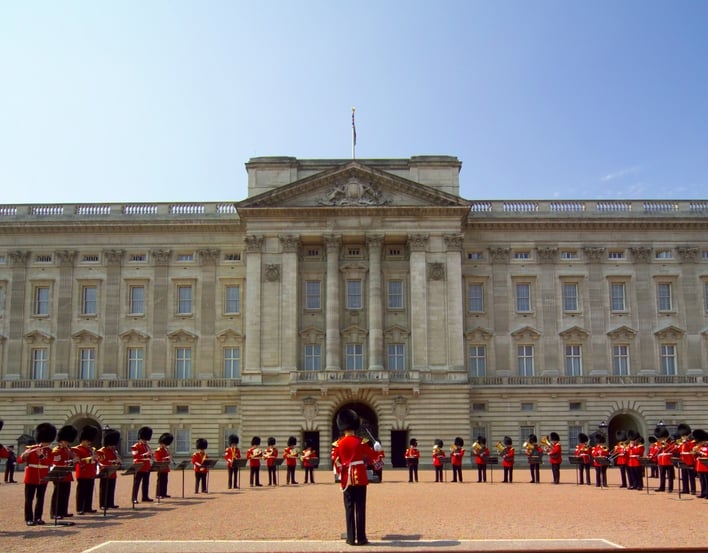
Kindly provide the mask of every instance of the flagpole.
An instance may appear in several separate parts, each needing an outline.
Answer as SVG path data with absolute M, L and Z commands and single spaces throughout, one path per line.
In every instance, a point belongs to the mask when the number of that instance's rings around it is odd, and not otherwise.
M 352 107 L 352 159 L 355 159 L 356 135 L 355 118 L 355 107 Z

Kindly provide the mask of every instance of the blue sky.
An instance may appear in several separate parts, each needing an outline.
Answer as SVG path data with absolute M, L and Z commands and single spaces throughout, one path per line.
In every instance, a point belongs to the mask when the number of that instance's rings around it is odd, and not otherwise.
M 408 157 L 421 154 L 453 154 L 462 160 L 461 194 L 468 199 L 687 199 L 708 197 L 708 1 L 416 1 L 148 1 L 5 1 L 0 3 L 0 204 L 39 203 L 241 200 L 247 196 L 245 162 L 253 156 L 288 155 L 303 158 L 349 158 L 351 154 L 351 106 L 356 106 L 357 158 Z

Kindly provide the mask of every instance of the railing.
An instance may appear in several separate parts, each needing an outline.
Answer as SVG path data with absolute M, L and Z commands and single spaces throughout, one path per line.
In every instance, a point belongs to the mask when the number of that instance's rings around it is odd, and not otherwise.
M 651 215 L 692 215 L 696 216 L 708 215 L 708 200 L 490 200 L 470 201 L 470 217 L 481 217 L 499 215 L 510 216 L 541 215 L 545 214 L 556 217 L 565 215 L 575 217 L 606 216 L 613 216 L 617 214 L 629 213 Z
M 237 387 L 241 385 L 241 379 L 214 378 L 206 379 L 181 379 L 170 378 L 166 379 L 71 379 L 41 380 L 25 379 L 0 381 L 0 389 L 11 389 L 15 390 L 26 389 L 58 389 L 62 390 L 79 389 L 109 389 L 113 390 L 126 389 L 217 389 Z
M 52 219 L 68 220 L 75 219 L 88 220 L 92 219 L 101 220 L 117 220 L 125 218 L 150 217 L 184 218 L 188 216 L 198 217 L 202 216 L 217 217 L 232 219 L 237 215 L 236 202 L 186 202 L 184 203 L 136 203 L 114 204 L 48 204 L 0 205 L 0 221 L 14 221 Z
M 532 376 L 528 377 L 512 376 L 492 376 L 470 377 L 469 382 L 472 387 L 491 386 L 595 386 L 600 385 L 604 386 L 639 385 L 683 385 L 687 386 L 708 385 L 708 375 L 627 375 L 623 376 L 611 375 L 592 375 L 588 376 Z

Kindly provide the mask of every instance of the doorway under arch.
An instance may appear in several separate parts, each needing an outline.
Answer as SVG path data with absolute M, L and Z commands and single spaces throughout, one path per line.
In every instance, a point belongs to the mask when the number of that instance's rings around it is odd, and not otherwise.
M 623 431 L 628 432 L 631 430 L 638 434 L 642 434 L 640 423 L 637 418 L 633 415 L 625 413 L 615 415 L 611 418 L 608 424 L 608 443 L 611 448 L 618 442 L 617 435 L 618 431 Z
M 339 412 L 345 409 L 352 409 L 359 415 L 361 423 L 360 428 L 357 434 L 363 438 L 367 438 L 372 441 L 380 440 L 378 432 L 378 417 L 373 409 L 364 403 L 356 402 L 340 405 L 338 410 L 334 413 L 332 421 L 332 433 L 333 441 L 339 437 L 340 433 L 336 423 Z
M 78 430 L 77 439 L 77 443 L 83 429 L 88 426 L 95 428 L 96 432 L 96 436 L 92 443 L 93 448 L 99 449 L 102 446 L 103 430 L 99 422 L 90 417 L 79 417 L 71 421 L 67 422 L 67 424 L 71 424 Z

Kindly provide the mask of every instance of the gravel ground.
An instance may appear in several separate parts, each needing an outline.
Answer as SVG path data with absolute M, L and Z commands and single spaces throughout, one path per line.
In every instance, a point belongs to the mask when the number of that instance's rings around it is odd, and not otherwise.
M 577 485 L 573 469 L 562 470 L 561 485 L 551 485 L 550 471 L 542 468 L 540 484 L 530 484 L 527 466 L 517 465 L 514 484 L 501 483 L 501 469 L 493 470 L 494 483 L 478 484 L 474 468 L 465 468 L 465 483 L 435 483 L 432 469 L 421 470 L 418 484 L 408 484 L 406 470 L 385 469 L 383 483 L 368 486 L 367 536 L 374 543 L 388 540 L 433 543 L 453 540 L 601 539 L 630 548 L 653 548 L 708 547 L 708 535 L 699 529 L 708 517 L 708 500 L 686 495 L 656 493 L 657 480 L 649 479 L 649 492 L 619 489 L 617 469 L 609 469 L 609 489 Z M 45 504 L 45 526 L 27 527 L 23 519 L 23 484 L 0 484 L 0 543 L 3 552 L 28 552 L 77 553 L 111 540 L 331 540 L 334 548 L 339 548 L 344 530 L 344 513 L 340 489 L 327 469 L 316 470 L 316 484 L 304 484 L 302 471 L 297 472 L 300 485 L 227 490 L 225 470 L 212 470 L 208 494 L 193 494 L 194 476 L 189 470 L 184 473 L 184 498 L 181 472 L 171 472 L 169 490 L 172 498 L 152 503 L 130 504 L 131 477 L 118 477 L 117 499 L 120 509 L 72 518 L 76 525 L 55 527 L 49 516 L 50 483 Z M 177 544 L 168 551 L 179 553 Z M 262 470 L 261 481 L 268 479 Z M 151 489 L 156 479 L 151 475 Z M 70 504 L 74 505 L 74 488 Z

